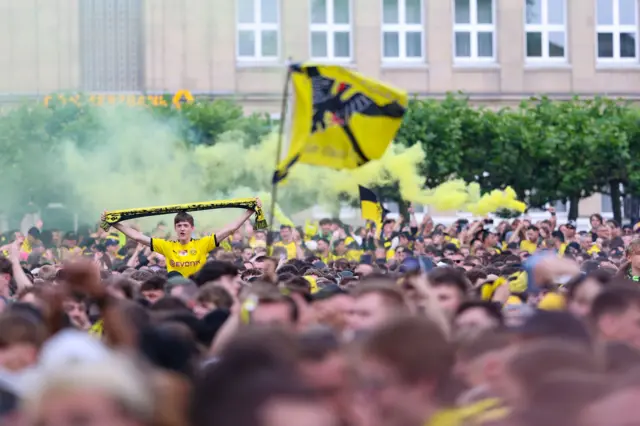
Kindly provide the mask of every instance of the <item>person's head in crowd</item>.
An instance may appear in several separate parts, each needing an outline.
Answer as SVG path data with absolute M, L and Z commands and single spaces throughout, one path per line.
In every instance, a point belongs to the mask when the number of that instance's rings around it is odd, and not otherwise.
M 64 426 L 78 423 L 80 418 L 83 424 L 115 424 L 131 426 L 152 426 L 155 407 L 152 389 L 148 379 L 144 375 L 143 371 L 130 360 L 120 356 L 110 355 L 100 360 L 71 364 L 64 367 L 44 371 L 37 384 L 26 393 L 24 401 L 24 408 L 27 424 L 45 424 L 55 426 Z
M 501 306 L 497 303 L 489 301 L 480 301 L 479 300 L 463 302 L 458 308 L 455 314 L 453 323 L 454 327 L 454 335 L 458 341 L 471 338 L 488 330 L 496 329 L 500 327 L 504 324 L 504 320 L 501 309 Z
M 283 243 L 290 243 L 292 240 L 292 230 L 291 226 L 287 225 L 281 225 L 280 228 L 279 235 L 280 233 L 280 238 Z
M 598 227 L 604 223 L 604 219 L 601 215 L 596 213 L 597 214 L 592 214 L 589 219 L 589 220 L 592 230 L 596 230 Z
M 117 240 L 111 239 L 107 239 L 107 240 L 104 244 L 106 251 L 107 254 L 111 256 L 116 256 L 119 250 L 119 243 Z
M 64 300 L 64 309 L 74 327 L 80 330 L 88 330 L 91 326 L 88 314 L 88 309 L 85 298 L 82 295 L 72 294 Z
M 470 288 L 470 284 L 464 273 L 450 267 L 439 267 L 432 270 L 428 275 L 429 284 L 431 288 L 433 296 L 437 303 L 448 318 L 453 318 L 457 310 L 464 301 Z
M 498 240 L 499 242 L 498 236 L 495 232 L 487 231 L 483 231 L 482 234 L 482 239 L 484 247 L 488 249 L 492 249 L 496 247 L 498 244 Z
M 12 279 L 13 273 L 13 266 L 10 260 L 0 255 L 0 296 L 6 298 L 10 297 L 10 287 Z
M 538 227 L 534 225 L 530 225 L 527 229 L 526 234 L 526 240 L 532 243 L 538 243 L 540 236 L 540 231 Z
M 140 292 L 141 296 L 152 304 L 164 296 L 164 292 L 167 280 L 162 277 L 158 275 L 153 275 L 142 283 L 140 287 Z
M 135 282 L 139 284 L 140 284 L 149 279 L 153 277 L 154 275 L 151 271 L 147 270 L 136 270 L 131 274 L 129 278 Z
M 640 406 L 637 401 L 640 396 L 640 383 L 638 369 L 630 372 L 622 378 L 616 381 L 612 384 L 608 383 L 604 384 L 604 390 L 596 398 L 592 398 L 589 403 L 582 406 L 578 416 L 578 420 L 577 424 L 580 426 L 595 426 L 605 424 L 615 426 L 622 426 L 635 424 L 640 414 Z
M 409 250 L 405 247 L 404 246 L 400 246 L 395 249 L 395 260 L 397 264 L 401 264 L 407 257 L 411 255 Z
M 626 249 L 626 258 L 629 264 L 630 271 L 626 271 L 631 277 L 640 275 L 640 238 L 636 238 L 630 242 Z
M 358 359 L 356 365 L 356 385 L 357 393 L 363 404 L 372 417 L 387 425 L 422 425 L 435 415 L 443 405 L 439 397 L 440 390 L 445 386 L 454 363 L 454 351 L 440 328 L 434 323 L 425 318 L 417 317 L 399 317 L 384 324 L 363 339 L 358 347 Z
M 186 212 L 178 212 L 174 218 L 174 230 L 178 240 L 181 244 L 185 244 L 189 242 L 192 238 L 193 233 L 195 229 L 195 225 L 193 216 Z
M 347 247 L 344 239 L 339 239 L 334 242 L 334 253 L 339 256 L 344 256 L 347 252 Z
M 610 238 L 614 238 L 623 236 L 622 235 L 622 229 L 619 223 L 614 219 L 609 219 L 606 221 L 606 225 L 610 228 Z
M 9 310 L 0 314 L 0 371 L 19 372 L 34 365 L 37 361 L 40 349 L 47 337 L 47 331 L 45 325 L 37 315 L 29 315 L 28 311 L 14 310 Z
M 279 329 L 256 327 L 251 329 L 244 329 L 232 340 L 222 352 L 220 361 L 206 367 L 196 382 L 194 389 L 190 412 L 190 423 L 194 426 L 206 426 L 214 424 L 220 426 L 275 426 L 300 424 L 318 426 L 335 424 L 336 420 L 327 406 L 307 384 L 296 373 L 296 364 L 298 360 L 298 343 L 295 337 Z
M 602 291 L 593 301 L 589 318 L 598 337 L 605 342 L 624 342 L 636 348 L 640 349 L 640 290 L 634 285 L 613 283 L 610 287 Z
M 328 326 L 337 332 L 342 332 L 349 323 L 349 318 L 352 313 L 354 301 L 352 296 L 342 287 L 332 283 L 325 285 L 312 295 L 312 302 L 311 306 L 313 315 L 318 323 Z
M 443 245 L 443 255 L 445 258 L 449 258 L 454 255 L 459 253 L 459 250 L 457 246 L 453 243 L 448 243 Z
M 611 278 L 607 273 L 599 269 L 589 273 L 583 273 L 571 279 L 565 286 L 566 290 L 567 310 L 579 318 L 586 318 L 590 312 L 593 302 L 598 295 L 609 282 Z
M 27 239 L 30 244 L 40 241 L 41 234 L 40 230 L 36 227 L 32 227 L 28 230 L 27 235 Z
M 610 385 L 604 377 L 597 373 L 587 373 L 580 371 L 560 371 L 545 377 L 536 383 L 527 392 L 529 398 L 525 407 L 515 411 L 511 417 L 513 421 L 524 426 L 547 425 L 574 425 L 587 426 L 582 423 L 584 410 L 594 405 L 610 391 Z M 601 422 L 593 424 L 610 424 L 606 421 Z
M 253 256 L 253 251 L 251 247 L 249 246 L 243 246 L 241 252 L 241 257 L 244 263 L 249 262 L 250 262 Z
M 132 300 L 136 295 L 136 283 L 132 280 L 125 276 L 121 276 L 121 277 L 114 279 L 109 283 L 108 290 L 111 295 L 119 299 L 125 299 Z
M 500 377 L 504 372 L 505 365 L 513 350 L 510 344 L 511 340 L 508 333 L 495 330 L 485 330 L 471 338 L 458 342 L 456 346 L 456 361 L 454 369 L 454 375 L 467 386 L 468 390 L 459 395 L 458 404 L 465 405 L 487 398 L 498 396 L 499 389 L 495 385 L 499 383 Z
M 385 248 L 383 247 L 377 247 L 374 252 L 375 259 L 375 263 L 378 264 L 385 264 L 386 262 L 387 253 Z
M 230 294 L 234 296 L 238 294 L 241 285 L 238 268 L 232 263 L 220 261 L 209 261 L 193 276 L 191 278 L 199 287 L 210 282 L 215 282 L 227 290 Z
M 360 262 L 356 267 L 354 271 L 355 275 L 356 276 L 362 278 L 368 276 L 372 274 L 376 271 L 375 267 L 371 263 L 364 263 Z M 369 261 L 370 262 L 370 258 Z
M 330 244 L 328 240 L 323 238 L 317 241 L 317 252 L 321 254 L 322 255 L 326 255 L 329 253 L 330 249 Z
M 330 328 L 318 326 L 301 333 L 299 337 L 299 356 L 298 369 L 304 382 L 322 398 L 326 400 L 327 405 L 344 421 L 348 421 L 351 408 L 349 395 L 348 366 L 338 335 Z
M 196 298 L 199 289 L 196 283 L 186 278 L 179 276 L 181 277 L 173 277 L 168 279 L 165 285 L 165 293 L 170 296 L 178 298 L 182 300 L 186 303 L 190 303 Z
M 606 342 L 603 347 L 605 364 L 605 369 L 607 373 L 619 376 L 627 374 L 640 366 L 640 351 L 637 349 L 623 342 Z
M 70 249 L 76 248 L 79 240 L 78 235 L 74 232 L 69 231 L 65 234 L 63 238 L 62 245 L 67 248 Z
M 379 279 L 368 279 L 361 283 L 352 294 L 353 298 L 353 304 L 349 318 L 349 328 L 357 332 L 371 330 L 399 315 L 407 313 L 408 309 L 401 291 L 392 281 Z
M 593 337 L 588 328 L 583 322 L 571 314 L 565 311 L 536 309 L 526 314 L 521 324 L 509 328 L 516 342 L 529 342 L 549 338 L 560 339 L 577 344 L 588 350 L 593 350 Z M 525 306 L 530 308 L 529 304 Z
M 603 224 L 594 229 L 598 238 L 604 240 L 609 240 L 611 237 L 611 229 L 608 225 Z
M 580 243 L 580 249 L 586 252 L 592 249 L 593 245 L 593 239 L 591 234 L 589 233 L 582 233 L 580 236 L 579 245 Z
M 287 328 L 295 329 L 299 318 L 299 311 L 297 306 L 291 297 L 284 295 L 275 287 L 269 283 L 255 283 L 252 291 L 255 298 L 255 306 L 252 306 L 250 310 L 245 307 L 247 311 L 249 324 L 257 325 L 280 326 Z
M 546 338 L 538 340 L 531 341 L 519 346 L 508 358 L 504 372 L 497 377 L 496 388 L 499 392 L 499 396 L 509 403 L 512 407 L 525 407 L 531 396 L 527 393 L 543 380 L 557 372 L 599 373 L 604 371 L 604 366 L 600 359 L 591 351 L 585 351 L 583 346 L 560 338 Z
M 457 267 L 461 266 L 464 262 L 464 255 L 459 251 L 461 250 L 456 250 L 458 251 L 454 252 L 447 257 L 447 259 L 451 261 L 453 265 Z
M 29 304 L 39 309 L 43 309 L 46 307 L 46 303 L 43 298 L 42 289 L 41 287 L 32 286 L 28 288 L 22 289 L 17 293 L 16 297 L 16 301 L 22 303 Z
M 217 309 L 230 310 L 233 304 L 233 299 L 228 291 L 214 282 L 210 283 L 207 283 L 198 289 L 193 308 L 195 315 L 201 318 L 210 312 Z

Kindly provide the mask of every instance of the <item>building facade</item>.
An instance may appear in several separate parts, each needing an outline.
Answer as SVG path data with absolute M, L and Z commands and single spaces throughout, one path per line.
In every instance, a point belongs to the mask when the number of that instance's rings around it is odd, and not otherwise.
M 418 96 L 439 97 L 450 91 L 464 91 L 474 102 L 499 106 L 517 104 L 523 97 L 543 93 L 558 99 L 599 94 L 640 99 L 640 61 L 638 39 L 640 16 L 639 0 L 0 0 L 0 102 L 10 103 L 24 97 L 42 98 L 54 92 L 172 93 L 185 88 L 194 94 L 238 99 L 248 111 L 279 111 L 287 62 L 308 60 L 341 64 L 403 88 Z M 608 202 L 585 200 L 580 212 L 601 211 Z

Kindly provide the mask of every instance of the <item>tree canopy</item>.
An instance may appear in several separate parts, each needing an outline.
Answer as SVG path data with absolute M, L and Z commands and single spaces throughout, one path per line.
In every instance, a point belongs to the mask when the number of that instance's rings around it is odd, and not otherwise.
M 616 100 L 603 98 L 554 101 L 543 97 L 528 99 L 515 108 L 493 109 L 473 106 L 464 96 L 451 94 L 444 100 L 412 100 L 395 142 L 407 146 L 420 144 L 427 155 L 420 169 L 427 187 L 433 187 L 452 178 L 478 182 L 485 191 L 510 186 L 533 208 L 557 201 L 573 201 L 571 215 L 577 216 L 577 200 L 601 191 L 612 195 L 615 218 L 621 219 L 620 197 L 625 196 L 640 196 L 640 163 L 634 160 L 640 157 L 640 110 L 629 104 Z M 56 150 L 64 143 L 72 143 L 79 147 L 89 146 L 105 131 L 96 115 L 101 107 L 82 102 L 59 104 L 53 101 L 48 104 L 26 104 L 6 110 L 0 117 L 0 168 L 2 175 L 0 194 L 5 212 L 19 214 L 30 202 L 41 206 L 51 202 L 68 202 L 73 195 L 65 185 Z M 187 146 L 215 145 L 222 133 L 240 130 L 244 145 L 256 144 L 274 129 L 269 115 L 245 115 L 238 104 L 225 100 L 199 100 L 177 109 L 169 105 L 146 106 L 164 121 L 178 122 L 179 136 Z M 379 188 L 385 197 L 394 198 L 399 193 L 393 188 Z

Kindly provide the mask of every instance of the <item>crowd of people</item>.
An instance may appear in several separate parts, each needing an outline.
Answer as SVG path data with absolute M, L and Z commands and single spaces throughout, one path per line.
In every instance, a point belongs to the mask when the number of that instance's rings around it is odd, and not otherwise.
M 162 221 L 148 234 L 135 223 L 117 223 L 110 229 L 56 230 L 41 222 L 24 233 L 13 231 L 2 234 L 0 262 L 0 423 L 4 425 L 251 426 L 453 426 L 472 425 L 619 426 L 637 424 L 640 412 L 640 310 L 640 228 L 592 215 L 590 231 L 578 232 L 575 222 L 559 223 L 552 208 L 546 220 L 459 220 L 446 227 L 426 216 L 420 222 L 410 208 L 408 218 L 386 219 L 378 231 L 372 223 L 355 228 L 332 218 L 298 227 L 281 225 L 276 233 L 253 229 L 250 210 L 217 232 L 198 232 L 191 214 L 178 213 L 171 227 Z

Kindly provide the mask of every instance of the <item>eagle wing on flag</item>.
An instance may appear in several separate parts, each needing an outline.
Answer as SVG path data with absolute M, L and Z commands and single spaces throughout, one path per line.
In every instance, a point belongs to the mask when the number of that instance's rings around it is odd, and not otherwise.
M 337 66 L 300 64 L 291 66 L 291 77 L 294 90 L 294 102 L 288 154 L 280 163 L 274 175 L 274 184 L 286 178 L 290 168 L 297 162 L 337 169 L 353 169 L 382 156 L 398 131 L 408 104 L 408 94 L 403 91 Z

